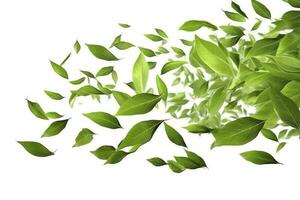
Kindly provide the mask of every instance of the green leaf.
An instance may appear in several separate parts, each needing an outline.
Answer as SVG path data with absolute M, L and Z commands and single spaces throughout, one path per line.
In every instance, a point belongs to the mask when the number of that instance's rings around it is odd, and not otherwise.
M 142 93 L 131 97 L 121 105 L 119 109 L 116 114 L 117 115 L 131 115 L 144 114 L 150 112 L 154 107 L 161 99 L 161 96 L 147 93 Z
M 98 158 L 103 160 L 107 160 L 116 150 L 113 146 L 103 145 L 105 146 L 102 146 L 93 151 L 90 152 Z
M 240 26 L 234 26 L 229 25 L 225 26 L 220 26 L 220 27 L 223 31 L 229 35 L 234 36 L 240 36 L 240 37 L 244 35 L 244 28 Z
M 119 34 L 121 35 L 116 36 L 110 47 L 111 48 L 117 44 L 117 43 L 121 42 L 121 36 L 123 35 Z
M 41 119 L 48 120 L 48 118 L 45 113 L 43 109 L 41 107 L 37 102 L 33 102 L 27 99 L 26 99 L 28 106 L 29 109 L 32 113 L 33 114 L 37 117 Z
M 287 142 L 282 142 L 280 143 L 279 143 L 277 147 L 276 152 L 277 153 L 283 149 L 285 147 L 286 143 Z
M 71 53 L 69 53 L 61 63 L 60 66 L 62 66 L 68 61 L 71 56 Z
M 155 52 L 148 48 L 140 47 L 139 48 L 140 50 L 143 55 L 147 57 L 152 57 L 156 56 Z
M 56 112 L 48 112 L 47 111 L 46 116 L 51 119 L 55 119 L 63 117 L 63 115 L 61 115 Z
M 124 50 L 128 49 L 132 47 L 134 47 L 134 45 L 128 42 L 122 41 L 119 42 L 113 45 L 120 50 Z
M 107 66 L 109 67 L 104 67 L 99 70 L 96 74 L 96 77 L 109 75 L 110 74 L 113 72 L 113 66 Z
M 268 8 L 264 5 L 258 1 L 254 0 L 251 0 L 252 4 L 252 6 L 255 12 L 262 17 L 269 19 L 271 19 L 271 14 Z
M 158 92 L 161 97 L 164 101 L 166 101 L 168 97 L 168 89 L 166 85 L 163 80 L 158 76 L 160 75 L 157 75 L 156 78 L 156 83 Z
M 216 129 L 212 132 L 214 137 L 215 137 L 215 146 L 233 145 L 242 145 L 246 144 L 250 142 L 257 137 L 258 134 L 263 127 L 264 125 L 264 121 L 259 120 L 249 117 L 243 117 L 245 118 L 240 118 L 236 120 L 232 121 L 228 123 L 223 127 L 218 129 Z
M 51 91 L 47 90 L 44 90 L 44 91 L 51 99 L 56 100 L 60 100 L 64 98 L 62 95 L 56 92 Z
M 298 8 L 300 8 L 300 1 L 298 0 L 282 0 L 288 3 L 292 6 Z
M 68 74 L 66 70 L 61 66 L 57 64 L 50 60 L 50 65 L 51 63 L 52 68 L 54 71 L 56 73 L 60 76 L 66 79 L 68 79 Z
M 261 20 L 257 20 L 257 21 L 253 26 L 251 29 L 251 31 L 255 31 L 255 30 L 259 29 L 260 26 L 262 22 Z
M 120 26 L 123 28 L 129 28 L 130 26 L 130 25 L 123 23 L 119 23 L 119 27 Z
M 175 161 L 171 160 L 168 160 L 167 163 L 169 167 L 172 171 L 176 173 L 180 173 L 184 171 L 185 169 L 184 167 Z
M 227 92 L 226 88 L 222 87 L 218 89 L 217 89 L 211 97 L 209 101 L 209 105 L 208 109 L 211 114 L 213 114 L 218 113 L 225 101 L 227 96 Z
M 92 112 L 90 113 L 84 113 L 83 115 L 90 119 L 91 120 L 99 125 L 104 127 L 113 129 L 122 128 L 117 118 L 114 116 L 108 113 L 102 112 Z
M 141 93 L 144 92 L 147 84 L 149 73 L 149 68 L 148 63 L 147 63 L 143 54 L 140 54 L 134 64 L 133 69 L 132 75 L 133 77 L 133 81 L 134 87 L 137 93 Z
M 95 95 L 99 95 L 104 94 L 103 92 L 93 86 L 90 85 L 84 86 L 73 92 L 78 96 L 82 96 Z
M 129 131 L 125 137 L 121 142 L 119 145 L 119 149 L 122 149 L 126 147 L 138 145 L 142 145 L 150 141 L 154 134 L 156 130 L 159 126 L 164 120 L 149 120 L 147 121 L 142 121 L 134 125 Z
M 154 157 L 146 160 L 152 164 L 152 165 L 157 166 L 162 166 L 167 164 L 164 160 L 158 157 Z
M 73 46 L 74 49 L 77 54 L 78 54 L 81 49 L 81 46 L 79 42 L 78 41 L 77 39 Z
M 91 44 L 86 44 L 91 53 L 97 58 L 100 59 L 108 61 L 115 61 L 120 60 L 106 48 L 104 46 Z
M 213 130 L 205 126 L 198 124 L 191 124 L 189 125 L 185 127 L 183 127 L 191 133 L 201 134 L 202 133 L 209 133 Z
M 195 31 L 203 27 L 205 27 L 210 29 L 214 31 L 218 29 L 217 27 L 209 22 L 201 20 L 191 20 L 186 22 L 178 29 L 186 31 Z
M 211 68 L 211 69 L 219 74 L 232 77 L 235 73 L 232 63 L 228 55 L 220 48 L 211 42 L 202 39 L 196 36 L 195 42 L 197 54 L 205 64 Z
M 83 128 L 79 133 L 76 138 L 75 141 L 75 145 L 74 143 L 73 147 L 77 147 L 85 145 L 89 143 L 93 140 L 93 135 L 96 133 L 94 133 L 90 130 L 86 128 Z
M 178 55 L 175 56 L 179 58 L 185 56 L 185 52 L 181 49 L 177 47 L 171 47 L 173 51 Z
M 200 156 L 193 152 L 186 150 L 185 150 L 187 157 L 195 163 L 201 168 L 202 167 L 207 167 L 207 166 L 204 160 Z
M 158 34 L 162 37 L 164 38 L 168 38 L 168 36 L 165 31 L 164 31 L 161 29 L 156 28 L 155 30 L 157 33 Z
M 241 153 L 240 155 L 246 160 L 255 164 L 261 165 L 266 164 L 280 164 L 279 162 L 275 160 L 273 156 L 266 152 L 262 151 L 252 150 L 254 151 L 249 151 Z
M 231 7 L 237 12 L 241 15 L 245 17 L 245 18 L 249 18 L 247 16 L 242 10 L 238 4 L 232 1 L 231 3 Z
M 268 129 L 262 129 L 261 132 L 265 138 L 278 142 L 278 139 L 275 133 L 272 131 Z
M 161 71 L 161 75 L 162 75 L 170 71 L 178 68 L 184 65 L 184 64 L 188 64 L 187 63 L 186 61 L 169 61 L 171 62 L 167 62 L 162 68 Z
M 109 157 L 105 163 L 106 164 L 114 164 L 118 163 L 124 159 L 129 153 L 122 151 L 116 151 L 112 153 Z
M 278 116 L 282 121 L 290 126 L 291 126 L 298 129 L 300 128 L 300 113 L 299 109 L 297 105 L 294 101 L 287 97 L 283 95 L 283 94 L 272 87 L 270 90 L 270 96 L 274 109 Z
M 80 84 L 85 81 L 85 77 L 84 77 L 71 81 L 70 82 L 71 84 L 76 85 Z
M 81 70 L 79 71 L 88 77 L 91 78 L 95 78 L 95 77 L 91 72 L 83 70 Z
M 198 164 L 194 162 L 190 159 L 186 157 L 181 157 L 175 156 L 175 158 L 176 162 L 182 166 L 187 169 L 196 169 L 201 167 L 197 165 Z
M 238 13 L 231 12 L 227 11 L 223 11 L 228 18 L 234 21 L 241 22 L 245 22 L 246 20 L 244 16 Z
M 156 42 L 162 41 L 165 40 L 161 37 L 157 35 L 153 34 L 145 34 L 144 36 L 150 40 Z
M 119 105 L 120 106 L 130 98 L 131 96 L 125 93 L 118 91 L 113 91 L 112 93 L 114 97 Z
M 300 29 L 295 29 L 294 31 L 285 35 L 280 41 L 277 51 L 276 55 L 281 55 L 289 53 L 294 51 L 297 50 L 299 42 L 300 42 Z
M 22 145 L 27 152 L 35 156 L 40 157 L 45 157 L 50 156 L 55 154 L 49 150 L 43 145 L 41 143 L 30 141 L 18 141 L 18 143 Z
M 267 39 L 263 39 L 259 40 L 256 42 L 255 43 L 248 53 L 247 56 L 249 58 L 253 56 L 271 55 L 275 55 L 277 49 L 280 41 L 278 38 L 273 39 L 265 38 Z
M 62 120 L 56 121 L 50 124 L 50 125 L 44 132 L 42 136 L 43 137 L 51 137 L 59 134 L 66 126 L 69 120 L 70 119 L 65 119 L 67 120 Z
M 179 132 L 178 132 L 172 127 L 166 123 L 164 123 L 165 131 L 169 140 L 175 144 L 180 146 L 187 147 L 183 138 L 180 134 Z

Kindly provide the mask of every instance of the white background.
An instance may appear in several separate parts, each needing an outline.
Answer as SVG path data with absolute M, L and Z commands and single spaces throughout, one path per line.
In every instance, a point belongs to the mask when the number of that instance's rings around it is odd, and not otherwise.
M 0 65 L 1 69 L 0 100 L 1 125 L 0 152 L 0 199 L 48 200 L 57 199 L 86 199 L 90 200 L 103 199 L 215 199 L 245 200 L 260 199 L 299 199 L 299 191 L 300 147 L 298 138 L 292 139 L 282 151 L 274 156 L 285 165 L 256 166 L 243 160 L 239 155 L 241 151 L 254 149 L 263 150 L 275 154 L 276 144 L 259 136 L 254 142 L 242 147 L 225 147 L 208 150 L 213 138 L 206 136 L 201 137 L 186 133 L 174 119 L 169 122 L 182 133 L 190 149 L 201 155 L 207 161 L 208 169 L 188 170 L 181 174 L 174 174 L 167 167 L 155 168 L 144 160 L 150 157 L 159 156 L 165 159 L 171 159 L 175 155 L 184 155 L 183 149 L 169 143 L 161 126 L 152 141 L 117 165 L 106 165 L 88 152 L 104 144 L 116 145 L 134 123 L 143 119 L 167 117 L 158 110 L 144 116 L 132 117 L 120 117 L 121 124 L 126 128 L 113 131 L 99 127 L 81 116 L 81 112 L 100 110 L 114 113 L 117 108 L 113 99 L 108 103 L 98 104 L 87 99 L 79 101 L 72 111 L 66 101 L 52 102 L 43 93 L 44 89 L 55 90 L 67 95 L 70 88 L 67 82 L 54 74 L 49 64 L 49 59 L 59 62 L 72 50 L 73 43 L 77 39 L 82 43 L 97 43 L 108 46 L 116 35 L 122 33 L 125 40 L 150 48 L 152 43 L 143 38 L 142 34 L 152 32 L 154 27 L 159 27 L 168 32 L 171 38 L 181 38 L 192 39 L 193 33 L 182 33 L 176 29 L 185 21 L 191 19 L 202 19 L 211 21 L 218 25 L 229 23 L 221 9 L 230 9 L 230 0 L 199 0 L 171 1 L 153 0 L 149 1 L 117 0 L 102 1 L 98 0 L 71 1 L 59 0 L 44 1 L 32 0 L 0 0 Z M 40 102 L 46 111 L 57 111 L 73 117 L 65 130 L 58 137 L 41 139 L 40 136 L 49 123 L 35 118 L 28 110 L 25 99 L 26 98 Z M 78 69 L 89 69 L 95 72 L 101 67 L 108 64 L 92 57 L 84 47 L 78 56 L 74 56 L 67 66 L 72 80 L 79 77 Z M 48 158 L 38 158 L 30 155 L 22 149 L 16 140 L 33 140 L 41 142 L 52 150 L 57 150 L 56 155 Z M 115 66 L 117 71 L 121 72 L 120 82 L 130 81 L 132 64 L 139 53 L 135 48 L 127 52 L 113 51 L 125 60 Z M 99 134 L 90 145 L 75 149 L 71 147 L 79 130 L 87 126 Z M 290 7 L 279 0 L 263 1 L 270 9 L 274 17 L 278 17 Z M 250 0 L 237 1 L 253 20 L 256 16 L 251 7 Z M 122 29 L 116 24 L 120 22 L 132 24 L 132 28 L 127 30 Z M 119 89 L 127 88 L 120 85 Z

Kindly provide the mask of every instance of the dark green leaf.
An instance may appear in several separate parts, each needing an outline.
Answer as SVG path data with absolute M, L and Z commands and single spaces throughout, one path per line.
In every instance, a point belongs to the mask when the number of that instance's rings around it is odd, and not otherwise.
M 30 141 L 18 141 L 18 143 L 22 145 L 27 152 L 35 156 L 40 157 L 45 157 L 50 156 L 55 154 L 49 150 L 43 145 L 41 143 Z
M 275 133 L 272 131 L 268 129 L 262 129 L 261 132 L 265 138 L 278 142 L 278 139 Z
M 149 161 L 152 165 L 157 166 L 162 166 L 167 164 L 163 159 L 156 157 L 151 158 L 146 160 Z
M 98 158 L 103 160 L 107 160 L 115 151 L 116 149 L 112 146 L 110 146 L 104 145 L 93 151 L 90 152 Z
M 202 133 L 209 133 L 213 130 L 205 126 L 198 124 L 191 124 L 189 125 L 185 127 L 183 127 L 191 133 L 201 134 Z
M 85 145 L 89 143 L 93 140 L 93 137 L 94 133 L 90 130 L 86 128 L 83 128 L 79 133 L 76 138 L 75 141 L 75 145 L 74 143 L 73 147 L 77 147 Z
M 119 23 L 119 27 L 120 26 L 123 28 L 129 28 L 130 26 L 130 25 L 123 23 Z
M 83 70 L 81 70 L 79 71 L 88 77 L 91 78 L 95 78 L 95 77 L 91 72 Z
M 122 128 L 117 118 L 114 116 L 108 113 L 102 112 L 92 112 L 90 113 L 84 113 L 83 115 L 90 119 L 91 120 L 99 125 L 104 127 L 113 129 Z
M 62 120 L 56 121 L 50 124 L 50 125 L 44 132 L 42 136 L 43 137 L 51 137 L 59 134 L 66 126 L 69 120 L 70 119 L 65 119 L 67 120 Z
M 249 151 L 241 153 L 240 155 L 246 160 L 255 164 L 261 165 L 266 164 L 280 164 L 279 162 L 275 160 L 273 156 L 266 152 L 262 151 L 252 150 L 254 151 Z
M 81 48 L 81 46 L 79 42 L 78 41 L 77 39 L 76 42 L 75 42 L 73 47 L 76 53 L 78 54 Z
M 62 95 L 56 92 L 51 91 L 47 90 L 44 90 L 44 91 L 51 99 L 56 100 L 60 100 L 64 98 Z
M 183 138 L 180 134 L 179 132 L 178 132 L 172 127 L 166 123 L 164 123 L 165 131 L 169 140 L 175 144 L 180 146 L 187 147 Z
M 120 106 L 130 98 L 131 96 L 125 93 L 118 91 L 113 91 L 112 93 L 117 102 Z
M 188 158 L 198 165 L 198 167 L 207 167 L 206 163 L 205 162 L 200 156 L 193 152 L 185 150 L 186 153 Z
M 156 56 L 155 52 L 148 48 L 140 47 L 139 48 L 140 50 L 142 54 L 143 54 L 147 57 L 152 57 Z
M 232 1 L 231 3 L 231 7 L 237 12 L 242 15 L 246 18 L 249 18 L 247 16 L 242 10 L 238 4 Z
M 106 164 L 114 164 L 118 163 L 124 159 L 128 154 L 127 152 L 121 151 L 116 151 L 112 153 L 109 157 L 105 163 Z
M 96 58 L 108 61 L 115 61 L 120 60 L 106 48 L 104 46 L 91 44 L 86 44 L 90 51 Z
M 52 61 L 50 61 L 50 63 L 52 67 L 53 70 L 60 76 L 66 79 L 68 79 L 68 74 L 66 70 L 61 66 L 57 64 Z
M 161 29 L 156 28 L 155 30 L 160 36 L 164 38 L 168 38 L 167 34 L 166 33 L 166 32 Z
M 268 8 L 264 5 L 258 1 L 256 0 L 251 0 L 253 9 L 254 9 L 256 13 L 262 17 L 269 19 L 271 19 L 271 14 Z
M 48 118 L 45 113 L 41 107 L 37 102 L 33 102 L 27 99 L 26 99 L 28 106 L 29 110 L 37 117 L 41 119 L 48 120 Z

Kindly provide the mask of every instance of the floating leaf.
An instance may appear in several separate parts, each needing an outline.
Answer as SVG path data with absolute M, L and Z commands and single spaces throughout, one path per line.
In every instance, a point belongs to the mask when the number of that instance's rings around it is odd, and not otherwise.
M 44 91 L 51 99 L 56 100 L 60 100 L 64 98 L 62 95 L 56 92 L 51 91 L 47 90 L 44 90 Z
M 47 111 L 46 116 L 51 119 L 55 119 L 63 117 L 63 115 L 61 115 L 56 112 L 48 112 Z
M 156 42 L 162 41 L 165 40 L 161 37 L 157 35 L 153 34 L 145 34 L 144 36 L 150 40 Z
M 261 131 L 264 137 L 271 140 L 278 142 L 278 139 L 275 133 L 272 131 L 268 129 L 262 129 Z
M 94 133 L 90 130 L 86 128 L 83 128 L 79 133 L 76 138 L 75 141 L 75 145 L 74 143 L 73 147 L 77 147 L 85 145 L 89 143 L 93 140 L 93 137 Z
M 113 72 L 113 66 L 107 66 L 109 67 L 104 67 L 99 70 L 96 74 L 96 77 L 109 75 L 110 74 Z
M 184 167 L 175 161 L 171 160 L 168 160 L 167 163 L 169 167 L 172 171 L 176 173 L 180 173 L 184 171 L 185 169 Z
M 163 159 L 156 157 L 151 158 L 146 160 L 152 164 L 152 165 L 157 166 L 162 166 L 167 164 Z
M 161 70 L 161 73 L 162 75 L 170 71 L 178 68 L 184 65 L 184 64 L 188 64 L 187 63 L 186 61 L 169 61 L 171 62 L 167 62 L 163 67 Z
M 67 120 L 62 120 L 56 121 L 50 124 L 50 125 L 44 132 L 42 136 L 43 137 L 51 137 L 59 134 L 66 126 L 69 120 L 70 119 L 65 119 Z
M 104 94 L 103 92 L 93 86 L 87 85 L 88 86 L 84 86 L 73 92 L 78 96 L 82 96 L 95 95 L 99 95 Z
M 76 85 L 81 84 L 83 81 L 84 83 L 85 77 L 83 77 L 72 81 L 70 81 L 71 84 Z
M 185 150 L 187 157 L 195 163 L 197 164 L 199 168 L 203 167 L 207 167 L 207 166 L 204 160 L 200 156 L 193 152 L 186 150 Z
M 114 116 L 108 113 L 102 112 L 92 112 L 90 113 L 84 113 L 83 115 L 90 119 L 91 120 L 99 125 L 104 127 L 113 129 L 122 128 L 117 118 Z
M 246 20 L 244 16 L 238 13 L 226 11 L 224 11 L 225 15 L 230 19 L 234 21 L 241 22 L 245 22 Z
M 264 5 L 258 1 L 256 0 L 251 0 L 253 9 L 254 9 L 256 13 L 262 17 L 269 19 L 271 19 L 271 14 L 268 8 Z
M 53 70 L 60 76 L 66 79 L 68 79 L 68 74 L 66 70 L 61 66 L 57 64 L 52 61 L 50 61 L 50 63 L 52 67 Z
M 249 18 L 247 16 L 242 10 L 238 4 L 232 1 L 231 3 L 231 7 L 237 12 L 241 15 L 245 17 L 245 18 Z
M 168 96 L 168 89 L 166 85 L 163 80 L 158 76 L 160 75 L 157 75 L 156 78 L 156 83 L 158 91 L 159 94 L 164 101 L 166 101 Z
M 123 23 L 119 23 L 119 27 L 120 26 L 123 28 L 129 28 L 130 26 L 130 25 Z
M 100 59 L 108 61 L 115 61 L 120 60 L 106 48 L 104 46 L 91 44 L 86 44 L 91 53 L 97 58 Z
M 41 119 L 48 120 L 48 118 L 45 113 L 43 109 L 41 107 L 37 102 L 33 102 L 27 99 L 26 99 L 28 106 L 29 110 L 37 117 Z
M 132 71 L 133 77 L 133 81 L 134 87 L 137 93 L 141 93 L 145 91 L 146 85 L 148 80 L 149 72 L 149 68 L 148 63 L 147 63 L 143 54 L 140 54 L 134 64 L 133 69 L 133 73 Z
M 131 96 L 125 93 L 118 91 L 113 91 L 112 93 L 117 102 L 120 106 L 130 98 Z
M 81 70 L 79 71 L 88 77 L 91 78 L 95 78 L 95 77 L 91 72 L 83 70 Z
M 166 33 L 166 32 L 161 29 L 156 28 L 155 30 L 160 36 L 164 38 L 168 38 L 167 34 Z
M 282 142 L 280 143 L 279 143 L 277 147 L 276 152 L 277 153 L 283 149 L 285 147 L 286 143 L 287 142 Z
M 155 52 L 148 48 L 140 47 L 139 48 L 140 50 L 143 55 L 147 57 L 152 57 L 156 56 Z
M 78 54 L 81 49 L 81 46 L 79 42 L 78 41 L 77 39 L 76 42 L 75 42 L 73 47 L 76 53 Z
M 116 150 L 113 146 L 103 145 L 105 146 L 102 146 L 93 151 L 90 152 L 98 158 L 103 160 L 107 160 Z
M 114 164 L 118 163 L 124 159 L 128 154 L 127 152 L 121 151 L 116 151 L 112 153 L 109 157 L 105 163 L 106 164 Z
M 128 49 L 132 47 L 134 47 L 134 45 L 128 42 L 122 41 L 119 42 L 113 45 L 120 50 L 124 50 Z
M 27 152 L 35 156 L 40 157 L 45 157 L 50 156 L 55 154 L 49 150 L 43 145 L 41 143 L 30 141 L 18 141 L 18 143 L 22 145 Z
M 261 165 L 266 164 L 280 164 L 279 162 L 275 160 L 273 156 L 266 152 L 262 151 L 252 150 L 254 151 L 249 151 L 241 153 L 240 155 L 246 160 L 255 164 Z
M 187 147 L 183 138 L 180 134 L 179 132 L 178 132 L 172 127 L 166 123 L 164 123 L 165 131 L 169 140 L 175 144 L 180 146 Z
M 147 93 L 142 93 L 131 97 L 121 105 L 117 113 L 115 114 L 120 115 L 131 115 L 144 114 L 150 112 L 154 107 L 161 99 L 161 96 Z
M 202 133 L 209 133 L 213 130 L 205 126 L 198 124 L 191 124 L 189 125 L 185 127 L 183 127 L 191 133 L 201 134 Z
M 205 27 L 215 31 L 215 30 L 219 29 L 217 27 L 209 22 L 201 20 L 191 20 L 186 22 L 178 29 L 186 31 L 195 31 L 203 27 Z

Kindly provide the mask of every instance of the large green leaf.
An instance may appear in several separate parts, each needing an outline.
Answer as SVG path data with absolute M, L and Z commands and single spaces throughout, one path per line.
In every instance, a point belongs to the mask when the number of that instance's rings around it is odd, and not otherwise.
M 90 119 L 91 120 L 99 125 L 104 127 L 113 129 L 122 128 L 117 118 L 114 116 L 108 113 L 104 112 L 92 112 L 90 113 L 84 113 L 83 115 Z
M 132 74 L 134 87 L 137 93 L 141 93 L 145 91 L 146 85 L 148 80 L 149 72 L 149 68 L 148 63 L 147 63 L 143 54 L 140 54 L 137 59 L 133 67 L 133 70 Z

